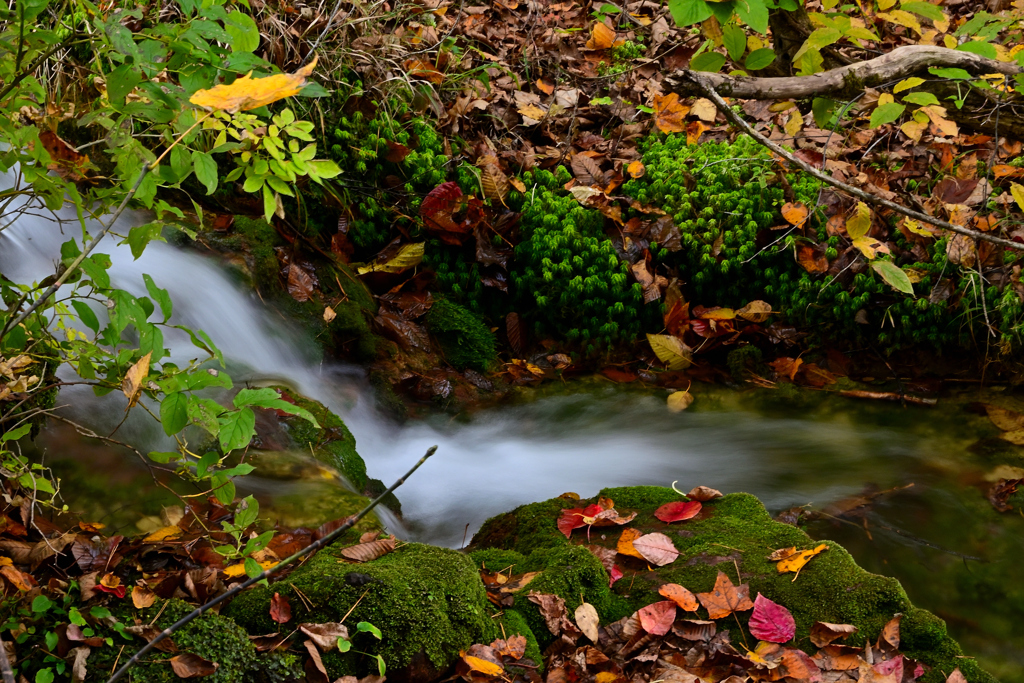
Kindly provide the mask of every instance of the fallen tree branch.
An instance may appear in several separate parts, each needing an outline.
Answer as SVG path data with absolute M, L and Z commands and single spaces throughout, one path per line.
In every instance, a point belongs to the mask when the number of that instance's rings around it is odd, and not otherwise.
M 300 559 L 309 553 L 329 544 L 355 525 L 385 498 L 402 484 L 430 457 L 436 452 L 438 446 L 431 446 L 416 464 L 390 487 L 337 529 L 298 551 L 286 559 L 220 595 L 194 610 L 161 632 L 133 655 L 129 660 L 108 679 L 107 683 L 113 683 L 119 679 L 137 662 L 160 642 L 171 635 L 177 630 L 213 607 L 236 595 L 245 589 L 269 577 Z
M 1024 244 L 963 227 L 905 207 L 840 181 L 800 160 L 782 147 L 758 132 L 737 114 L 731 108 L 711 84 L 708 73 L 687 71 L 683 73 L 700 92 L 712 101 L 728 120 L 773 152 L 807 173 L 827 184 L 837 188 L 872 205 L 884 207 L 902 215 L 945 230 L 1012 249 L 1024 251 Z
M 706 86 L 710 87 L 723 96 L 747 99 L 802 99 L 816 96 L 837 95 L 863 91 L 865 87 L 876 87 L 895 80 L 899 80 L 929 67 L 960 68 L 975 74 L 997 73 L 1011 76 L 1024 72 L 1015 62 L 1002 62 L 986 58 L 976 54 L 935 46 L 910 45 L 897 48 L 880 57 L 806 76 L 763 78 L 735 76 L 706 72 L 698 73 Z M 679 94 L 691 94 L 700 87 L 693 77 L 695 73 L 689 70 L 679 70 L 665 78 L 666 85 Z

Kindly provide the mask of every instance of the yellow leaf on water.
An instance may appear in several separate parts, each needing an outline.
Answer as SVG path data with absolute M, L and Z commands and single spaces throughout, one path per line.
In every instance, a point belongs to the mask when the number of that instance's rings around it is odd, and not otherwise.
M 667 405 L 669 410 L 674 413 L 681 412 L 687 409 L 694 402 L 694 396 L 688 391 L 676 391 L 669 395 L 667 399 Z
M 827 544 L 820 544 L 816 548 L 808 550 L 798 551 L 778 561 L 777 566 L 778 573 L 796 572 L 798 574 L 807 563 L 815 556 L 824 551 L 828 550 Z
M 232 113 L 258 108 L 296 94 L 304 87 L 307 78 L 312 72 L 317 62 L 315 55 L 311 62 L 292 74 L 279 74 L 258 78 L 252 78 L 250 73 L 238 78 L 229 85 L 220 84 L 210 89 L 200 90 L 193 94 L 190 100 L 191 104 L 210 110 L 222 110 Z
M 183 531 L 179 526 L 166 526 L 150 534 L 143 539 L 143 542 L 147 543 L 160 542 L 172 539 L 182 535 Z
M 139 396 L 142 383 L 148 376 L 151 356 L 151 352 L 145 355 L 128 370 L 122 383 L 122 391 L 129 400 L 129 408 L 134 406 L 137 402 Z

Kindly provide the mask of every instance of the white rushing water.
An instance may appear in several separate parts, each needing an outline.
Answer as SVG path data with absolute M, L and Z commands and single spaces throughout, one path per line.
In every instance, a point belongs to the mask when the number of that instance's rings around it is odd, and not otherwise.
M 113 286 L 144 296 L 143 272 L 168 291 L 174 303 L 174 322 L 206 331 L 221 348 L 237 381 L 278 381 L 322 402 L 346 419 L 371 475 L 389 483 L 406 471 L 430 445 L 438 444 L 438 453 L 398 491 L 412 537 L 458 547 L 489 516 L 520 504 L 572 491 L 588 497 L 606 486 L 679 483 L 680 488 L 703 484 L 729 491 L 745 490 L 759 495 L 771 508 L 832 500 L 876 479 L 871 469 L 900 470 L 899 464 L 924 458 L 907 435 L 887 429 L 866 430 L 839 421 L 768 417 L 737 408 L 669 415 L 661 397 L 620 391 L 546 398 L 526 406 L 485 411 L 463 424 L 441 418 L 400 426 L 378 414 L 359 369 L 316 361 L 312 342 L 233 279 L 217 260 L 154 241 L 137 261 L 110 236 L 97 251 L 111 255 Z M 50 216 L 26 214 L 0 234 L 0 272 L 19 282 L 36 281 L 52 273 L 61 242 L 80 232 L 75 223 L 66 224 L 64 235 Z M 65 389 L 61 403 L 70 403 L 78 418 L 99 429 L 109 429 L 121 419 L 125 399 L 118 393 L 97 400 L 87 388 Z M 154 449 L 162 435 L 150 421 L 135 420 L 119 434 Z M 173 358 L 181 361 L 198 355 L 186 335 L 165 334 Z M 113 231 L 123 235 L 146 217 L 127 213 Z M 821 458 L 827 458 L 829 469 L 821 475 L 811 472 L 820 468 Z

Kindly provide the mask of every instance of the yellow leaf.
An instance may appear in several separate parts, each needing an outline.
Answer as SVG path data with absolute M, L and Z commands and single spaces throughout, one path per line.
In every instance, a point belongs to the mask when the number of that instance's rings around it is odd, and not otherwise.
M 935 235 L 920 225 L 917 221 L 910 219 L 906 219 L 903 224 L 907 230 L 914 234 L 925 237 L 935 237 Z
M 849 237 L 854 240 L 867 234 L 871 226 L 871 209 L 863 202 L 858 202 L 854 215 L 846 221 L 846 230 Z
M 421 262 L 424 254 L 424 243 L 405 244 L 394 257 L 387 261 L 382 263 L 376 263 L 361 267 L 357 271 L 359 275 L 375 272 L 397 273 L 417 265 Z
M 950 25 L 950 21 L 947 14 L 943 13 L 943 18 L 938 20 L 933 19 L 932 22 L 936 30 L 940 33 L 944 33 L 948 32 Z
M 810 550 L 800 551 L 783 559 L 778 562 L 777 567 L 778 573 L 796 572 L 798 575 L 802 568 L 815 556 L 829 548 L 826 544 L 821 544 L 815 548 Z M 794 577 L 794 581 L 798 577 Z
M 298 93 L 306 83 L 306 79 L 312 72 L 317 62 L 315 55 L 311 62 L 292 74 L 277 74 L 260 78 L 252 78 L 250 73 L 238 78 L 229 85 L 220 84 L 210 89 L 200 90 L 193 94 L 190 100 L 191 104 L 210 110 L 222 110 L 232 113 L 258 108 Z
M 924 132 L 928 128 L 928 124 L 912 120 L 904 122 L 900 127 L 900 130 L 910 139 L 915 143 L 919 142 Z
M 941 135 L 947 137 L 954 137 L 958 135 L 958 127 L 956 123 L 945 118 L 946 108 L 938 105 L 926 105 L 918 110 L 928 116 L 934 127 L 931 133 Z
M 875 258 L 878 252 L 885 253 L 890 253 L 890 250 L 884 244 L 873 238 L 862 236 L 852 240 L 852 244 L 862 252 L 864 256 L 870 260 Z
M 148 376 L 151 356 L 151 352 L 145 355 L 128 370 L 122 383 L 122 391 L 129 400 L 129 408 L 134 406 L 137 402 L 142 383 Z
M 156 594 L 146 589 L 139 586 L 134 586 L 132 590 L 131 596 L 133 604 L 137 609 L 144 609 L 153 605 L 157 596 Z
M 595 683 L 612 683 L 618 679 L 619 675 L 610 671 L 604 671 L 596 674 L 595 679 Z
M 166 526 L 150 534 L 143 539 L 144 543 L 160 542 L 178 537 L 184 532 L 179 526 Z
M 1024 186 L 1017 183 L 1011 183 L 1011 194 L 1020 209 L 1024 211 Z
M 326 305 L 323 315 L 323 319 L 325 323 L 329 323 L 335 319 L 336 313 L 332 307 Z
M 586 49 L 591 50 L 601 50 L 610 48 L 614 44 L 615 38 L 615 31 L 602 22 L 597 22 L 593 27 L 591 37 L 586 44 Z
M 675 133 L 684 132 L 686 128 L 684 120 L 689 111 L 689 107 L 681 104 L 677 93 L 671 93 L 666 96 L 655 96 L 653 105 L 655 116 L 655 124 L 663 133 Z
M 802 130 L 803 118 L 799 110 L 794 110 L 790 115 L 788 120 L 784 127 L 785 131 L 789 136 L 794 137 Z
M 694 102 L 689 113 L 706 122 L 713 123 L 717 115 L 717 109 L 713 102 L 705 98 L 700 98 Z
M 754 35 L 748 35 L 747 40 L 747 51 L 752 52 L 765 46 L 764 42 L 761 39 Z
M 618 553 L 629 556 L 635 557 L 641 559 L 646 559 L 633 545 L 633 541 L 641 537 L 643 533 L 637 529 L 631 528 L 626 528 L 623 531 L 617 543 L 616 549 Z
M 499 676 L 502 672 L 504 668 L 497 664 L 484 659 L 468 655 L 464 655 L 462 660 L 469 665 L 471 671 L 478 672 L 490 676 Z
M 953 36 L 947 35 L 943 37 L 943 42 L 945 46 L 949 49 L 955 49 L 958 44 L 957 40 Z
M 896 4 L 897 0 L 878 0 L 878 6 L 879 10 L 884 11 L 888 10 Z
M 245 567 L 244 563 L 239 563 L 227 567 L 222 570 L 225 575 L 232 578 L 236 578 L 246 575 Z M 279 563 L 272 561 L 265 561 L 263 562 L 259 562 L 258 564 L 262 570 L 268 569 Z
M 526 104 L 517 108 L 518 112 L 525 117 L 539 121 L 544 118 L 546 112 L 538 106 L 531 104 Z
M 745 306 L 736 311 L 736 315 L 741 318 L 750 322 L 757 323 L 762 323 L 768 320 L 772 311 L 771 305 L 762 300 L 755 300 L 750 302 Z
M 892 94 L 888 93 L 884 93 L 879 96 L 877 102 L 877 106 L 880 107 L 894 102 L 894 98 Z
M 897 9 L 890 12 L 881 12 L 876 15 L 877 18 L 914 30 L 919 36 L 922 32 L 920 24 L 916 17 L 909 12 Z
M 692 350 L 678 338 L 670 335 L 661 335 L 647 334 L 647 339 L 658 358 L 671 370 L 677 371 L 686 369 L 692 363 Z
M 897 84 L 893 89 L 893 94 L 898 93 L 918 86 L 925 82 L 923 78 L 916 77 L 912 77 L 904 80 Z M 879 101 L 881 104 L 881 97 Z
M 781 211 L 783 218 L 793 225 L 801 225 L 808 216 L 808 210 L 806 206 L 800 202 L 794 203 L 788 202 L 783 206 Z
M 675 391 L 667 397 L 667 406 L 670 412 L 675 413 L 681 412 L 687 409 L 694 401 L 694 396 L 688 391 Z
M 0 557 L 0 566 L 12 566 L 13 562 L 11 558 L 7 557 Z

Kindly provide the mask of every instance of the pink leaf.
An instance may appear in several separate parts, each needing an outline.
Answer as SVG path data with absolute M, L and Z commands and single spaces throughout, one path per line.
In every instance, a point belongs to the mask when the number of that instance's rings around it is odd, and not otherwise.
M 754 609 L 749 622 L 749 627 L 752 634 L 760 640 L 776 643 L 785 643 L 794 637 L 796 629 L 794 618 L 788 609 L 776 603 L 759 593 L 754 603 Z
M 699 501 L 678 501 L 665 504 L 658 508 L 654 513 L 655 517 L 664 522 L 668 523 L 686 520 L 694 517 L 701 512 L 702 505 Z
M 633 547 L 648 561 L 658 566 L 663 566 L 672 562 L 678 557 L 679 553 L 669 536 L 656 532 L 641 536 L 633 541 Z
M 609 588 L 617 581 L 623 577 L 623 572 L 617 565 L 613 565 L 609 573 L 610 577 Z
M 876 663 L 873 667 L 876 672 L 883 675 L 892 675 L 893 679 L 897 681 L 902 681 L 903 677 L 904 663 L 903 655 L 898 655 L 895 657 L 885 661 Z
M 644 630 L 653 635 L 664 635 L 668 633 L 671 628 L 676 616 L 676 606 L 674 602 L 670 601 L 661 601 L 647 606 L 638 611 L 638 615 L 640 623 Z

